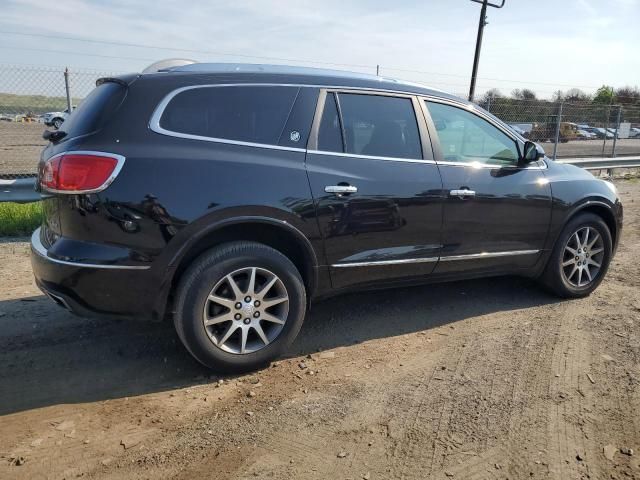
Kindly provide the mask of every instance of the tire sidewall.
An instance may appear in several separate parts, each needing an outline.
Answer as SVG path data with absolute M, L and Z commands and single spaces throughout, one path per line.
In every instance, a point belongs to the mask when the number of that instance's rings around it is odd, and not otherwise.
M 259 368 L 283 353 L 296 337 L 302 325 L 306 310 L 306 294 L 302 280 L 296 268 L 286 257 L 267 247 L 261 249 L 259 245 L 253 253 L 247 252 L 218 256 L 209 254 L 199 262 L 195 262 L 196 270 L 186 275 L 188 283 L 181 286 L 182 294 L 179 299 L 176 311 L 180 325 L 176 325 L 183 343 L 198 361 L 211 368 L 229 371 L 240 371 Z M 277 338 L 267 346 L 255 352 L 246 354 L 235 354 L 223 351 L 214 344 L 208 335 L 203 324 L 202 315 L 206 300 L 213 287 L 227 274 L 246 267 L 257 267 L 267 269 L 279 277 L 285 286 L 289 299 L 289 309 L 287 319 L 282 330 Z

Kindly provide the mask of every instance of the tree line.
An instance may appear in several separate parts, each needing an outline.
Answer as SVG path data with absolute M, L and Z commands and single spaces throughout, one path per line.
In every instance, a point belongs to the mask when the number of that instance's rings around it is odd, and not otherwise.
M 554 93 L 551 100 L 539 99 L 533 90 L 527 89 L 516 89 L 512 91 L 510 96 L 503 95 L 497 88 L 489 90 L 479 99 L 478 104 L 504 121 L 511 123 L 535 123 L 555 122 L 560 112 L 560 107 L 562 103 L 562 121 L 578 123 L 585 123 L 595 126 L 605 127 L 613 124 L 617 121 L 619 112 L 621 122 L 640 123 L 640 89 L 636 87 L 622 87 L 617 89 L 603 84 L 594 94 L 589 94 L 577 88 L 573 88 L 566 91 L 558 90 Z

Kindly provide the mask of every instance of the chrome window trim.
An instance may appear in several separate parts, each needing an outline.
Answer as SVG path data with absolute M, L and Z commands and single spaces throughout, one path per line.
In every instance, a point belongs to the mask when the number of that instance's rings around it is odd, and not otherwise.
M 49 188 L 40 183 L 40 187 L 44 192 L 70 195 L 96 193 L 103 191 L 111 185 L 118 175 L 123 167 L 126 159 L 123 155 L 97 151 L 78 150 L 76 151 L 66 151 L 55 155 L 47 159 L 46 162 L 50 162 L 59 157 L 69 154 L 82 154 L 106 157 L 115 158 L 117 162 L 116 166 L 113 172 L 101 186 L 93 189 L 79 190 L 61 190 Z
M 395 265 L 403 264 L 426 263 L 432 263 L 438 261 L 438 257 L 430 257 L 428 258 L 398 259 L 398 260 L 375 261 L 365 262 L 353 262 L 332 264 L 331 267 L 337 268 L 354 267 L 376 266 Z
M 41 257 L 50 262 L 58 264 L 77 267 L 102 269 L 123 270 L 146 270 L 150 268 L 150 266 L 120 265 L 112 265 L 96 264 L 67 261 L 49 257 L 46 249 L 40 239 L 40 235 L 41 227 L 38 227 L 33 233 L 31 237 L 31 246 L 32 250 Z
M 435 160 L 413 159 L 409 159 L 398 157 L 394 157 L 374 156 L 358 154 L 353 154 L 341 152 L 335 152 L 319 150 L 307 150 L 308 155 L 309 154 L 325 155 L 334 156 L 365 159 L 374 160 L 380 160 L 402 162 L 411 163 L 415 163 L 436 164 Z
M 541 250 L 518 250 L 516 251 L 488 252 L 484 252 L 472 254 L 455 255 L 436 257 L 405 259 L 364 262 L 353 262 L 332 264 L 331 267 L 335 268 L 356 267 L 377 266 L 394 265 L 424 263 L 431 263 L 439 261 L 478 260 L 476 259 L 494 258 L 510 256 L 530 255 L 539 253 Z
M 436 164 L 444 166 L 469 167 L 469 168 L 500 169 L 528 170 L 543 170 L 547 168 L 545 161 L 540 161 L 542 164 L 524 166 L 512 165 L 507 165 L 487 164 L 479 162 L 465 162 L 443 161 L 437 161 Z
M 191 85 L 178 88 L 168 93 L 155 108 L 148 125 L 150 129 L 156 133 L 173 137 L 227 144 L 296 152 L 306 152 L 304 148 L 291 147 L 218 138 L 181 133 L 165 129 L 160 126 L 160 119 L 170 101 L 177 95 L 188 90 L 203 88 L 234 87 L 282 87 L 315 88 L 327 91 L 339 91 L 356 93 L 363 92 L 394 95 L 400 97 L 411 97 L 440 99 L 440 97 L 400 90 L 380 89 L 369 87 L 342 86 L 314 84 L 257 82 L 257 83 L 237 83 Z M 461 101 L 458 105 L 452 100 L 456 105 L 466 106 Z
M 440 261 L 447 261 L 470 260 L 489 258 L 495 258 L 500 257 L 511 256 L 530 255 L 539 253 L 540 250 L 518 250 L 516 251 L 488 252 L 484 252 L 472 254 L 454 255 L 444 256 L 440 257 Z

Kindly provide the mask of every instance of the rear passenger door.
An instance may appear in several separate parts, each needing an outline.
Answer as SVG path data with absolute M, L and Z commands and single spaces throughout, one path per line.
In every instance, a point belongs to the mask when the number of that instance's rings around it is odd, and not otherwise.
M 425 122 L 417 99 L 409 95 L 328 90 L 321 90 L 307 153 L 306 164 L 320 230 L 323 237 L 326 263 L 330 266 L 332 282 L 334 288 L 430 275 L 439 257 L 442 214 L 441 179 L 434 161 Z

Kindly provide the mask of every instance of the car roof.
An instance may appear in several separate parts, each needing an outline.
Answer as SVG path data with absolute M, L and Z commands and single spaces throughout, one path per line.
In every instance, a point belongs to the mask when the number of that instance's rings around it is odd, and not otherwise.
M 283 83 L 332 87 L 350 87 L 392 91 L 435 96 L 456 100 L 465 103 L 469 102 L 460 98 L 442 91 L 419 84 L 387 77 L 363 73 L 319 68 L 282 65 L 231 63 L 194 63 L 186 65 L 181 65 L 143 74 L 147 78 L 159 78 L 174 77 L 184 83 L 187 76 L 193 79 L 195 84 L 212 83 Z

